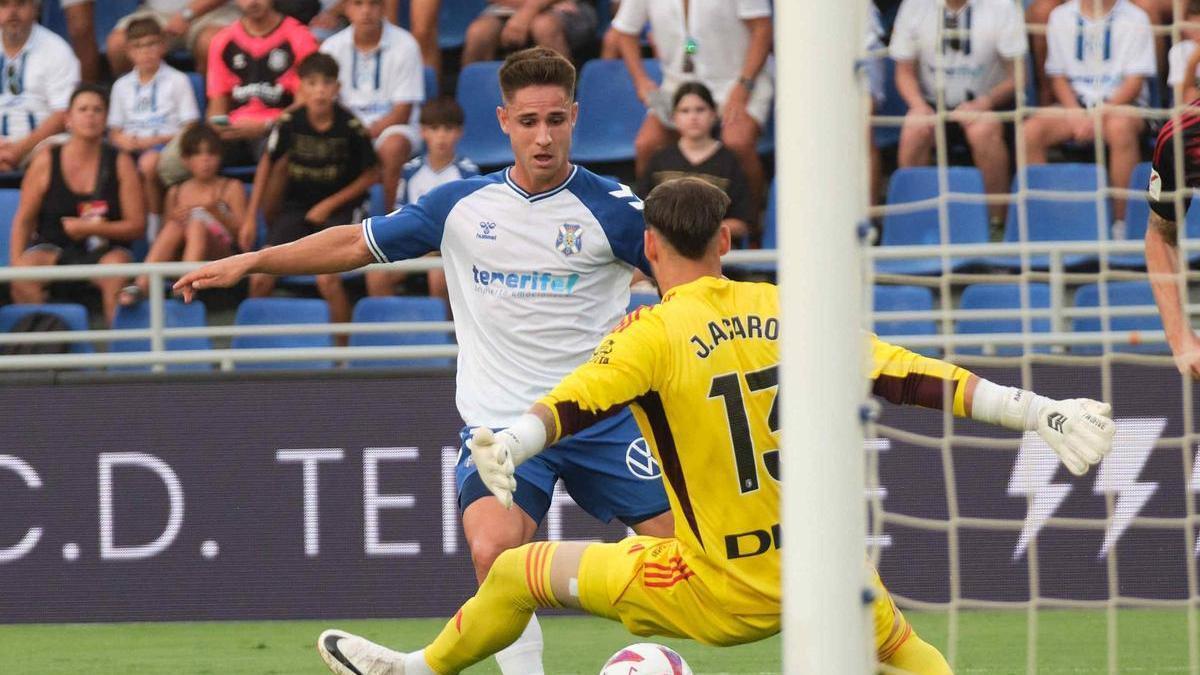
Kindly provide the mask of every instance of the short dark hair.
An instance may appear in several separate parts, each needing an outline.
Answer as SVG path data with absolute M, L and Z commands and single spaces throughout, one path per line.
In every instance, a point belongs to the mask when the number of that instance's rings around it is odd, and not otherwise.
M 561 87 L 566 91 L 568 101 L 574 100 L 576 77 L 576 70 L 570 61 L 554 50 L 542 47 L 534 47 L 513 53 L 506 58 L 499 71 L 499 80 L 503 97 L 506 103 L 518 90 L 529 86 L 548 85 Z
M 683 177 L 662 182 L 650 192 L 644 203 L 644 218 L 647 225 L 663 235 L 675 250 L 688 259 L 697 260 L 703 257 L 710 243 L 717 232 L 730 203 L 729 197 L 720 189 L 701 179 L 694 177 Z
M 339 67 L 337 62 L 331 55 L 321 52 L 314 52 L 302 60 L 299 65 L 297 71 L 299 78 L 304 79 L 310 76 L 316 75 L 336 80 L 338 77 Z
M 423 126 L 434 126 L 463 127 L 465 120 L 464 111 L 454 97 L 446 96 L 441 96 L 422 105 L 419 116 L 419 124 Z
M 200 153 L 203 147 L 207 146 L 218 155 L 222 154 L 222 142 L 219 133 L 213 126 L 201 121 L 193 123 L 186 127 L 180 137 L 180 154 L 184 157 L 190 157 Z
M 95 83 L 82 83 L 73 91 L 69 99 L 68 108 L 72 107 L 78 97 L 85 94 L 94 94 L 100 97 L 104 103 L 105 109 L 109 108 L 109 92 L 107 88 L 102 85 Z
M 1189 0 L 1185 13 L 1185 16 L 1195 15 L 1200 14 L 1200 0 Z
M 157 37 L 161 36 L 163 32 L 162 27 L 156 19 L 146 16 L 131 21 L 126 28 L 125 35 L 127 43 L 146 37 L 152 36 Z
M 683 97 L 690 95 L 695 95 L 702 99 L 710 108 L 716 110 L 717 106 L 711 92 L 707 86 L 700 82 L 696 81 L 691 81 L 683 84 L 678 87 L 675 92 L 672 99 L 672 110 L 678 106 Z

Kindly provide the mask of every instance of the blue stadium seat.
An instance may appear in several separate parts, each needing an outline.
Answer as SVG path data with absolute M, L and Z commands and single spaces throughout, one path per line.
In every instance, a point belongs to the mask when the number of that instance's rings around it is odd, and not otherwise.
M 390 205 L 385 204 L 383 188 L 381 184 L 377 183 L 371 186 L 368 193 L 370 206 L 368 216 L 378 216 L 385 215 L 391 211 Z
M 1109 316 L 1109 329 L 1113 331 L 1157 331 L 1163 328 L 1150 285 L 1144 281 L 1107 282 L 1108 307 L 1144 306 L 1146 313 L 1134 316 Z M 1099 284 L 1089 284 L 1079 288 L 1075 297 L 1075 307 L 1094 308 L 1100 306 L 1100 293 Z M 1113 351 L 1158 354 L 1170 353 L 1169 347 L 1163 342 L 1143 345 L 1127 344 L 1113 346 Z M 1103 329 L 1102 319 L 1098 316 L 1072 319 L 1072 331 L 1077 332 L 1097 332 Z M 1095 354 L 1103 352 L 1102 345 L 1074 345 L 1071 350 L 1074 354 Z
M 329 322 L 329 309 L 325 300 L 269 297 L 265 298 L 251 298 L 242 302 L 236 313 L 235 325 L 325 324 Z M 307 348 L 332 346 L 332 338 L 329 333 L 296 335 L 281 334 L 262 336 L 240 336 L 232 338 L 231 347 L 235 349 L 280 348 Z M 237 369 L 269 369 L 332 368 L 333 362 L 328 360 L 319 361 L 291 362 L 243 363 L 237 365 Z
M 1029 195 L 1026 200 L 1027 239 L 1031 242 L 1072 241 L 1095 241 L 1108 238 L 1110 219 L 1106 204 L 1092 199 L 1073 201 L 1051 197 L 1036 197 Z M 1043 190 L 1095 194 L 1106 187 L 1105 174 L 1093 163 L 1058 163 L 1026 167 L 1027 188 L 1032 191 Z M 1015 201 L 1009 206 L 1004 241 L 1015 242 L 1019 240 L 1019 203 Z M 1068 267 L 1075 267 L 1093 262 L 1097 256 L 1080 254 L 1064 256 L 1064 264 Z M 1048 269 L 1050 258 L 1046 255 L 1033 255 L 1030 262 L 1032 269 Z M 1009 256 L 991 260 L 994 264 L 1020 269 L 1019 258 Z M 1019 185 L 1018 176 L 1014 176 L 1012 190 L 1015 195 Z
M 466 28 L 480 14 L 487 4 L 486 0 L 454 0 L 450 2 L 441 2 L 438 30 L 438 43 L 440 49 L 455 49 L 464 45 Z
M 660 296 L 656 293 L 650 293 L 643 292 L 639 293 L 631 293 L 630 299 L 627 305 L 626 313 L 630 313 L 643 306 L 652 306 L 660 303 Z
M 430 101 L 437 97 L 439 93 L 439 83 L 437 74 L 431 66 L 426 65 L 423 70 L 424 96 L 426 101 Z
M 352 319 L 354 323 L 379 322 L 447 321 L 446 305 L 440 298 L 428 297 L 367 297 L 359 301 L 355 306 Z M 381 333 L 351 334 L 348 346 L 440 345 L 453 343 L 450 335 L 444 332 L 414 333 Z M 430 367 L 447 367 L 453 364 L 453 358 L 374 360 L 357 360 L 349 362 L 352 367 L 362 367 L 375 368 L 401 366 Z
M 207 104 L 206 91 L 204 78 L 200 73 L 190 72 L 187 75 L 190 81 L 197 104 L 201 119 L 205 119 L 206 108 Z
M 17 304 L 0 307 L 0 332 L 9 333 L 15 324 L 23 317 L 34 312 L 40 312 L 57 315 L 73 331 L 84 331 L 89 330 L 89 326 L 87 310 L 83 305 L 72 303 L 49 303 L 47 304 Z M 91 343 L 83 342 L 71 343 L 70 353 L 79 354 L 93 353 L 94 349 Z
M 619 59 L 595 59 L 585 63 L 580 74 L 577 90 L 580 112 L 572 148 L 572 159 L 581 162 L 606 162 L 629 161 L 634 159 L 633 142 L 646 114 L 646 108 L 642 105 L 624 62 Z M 658 60 L 646 59 L 643 63 L 649 75 L 657 82 L 661 82 L 662 75 Z
M 757 152 L 761 155 L 767 155 L 773 153 L 775 149 L 775 117 L 774 108 L 772 107 L 767 118 L 756 146 Z
M 987 207 L 982 201 L 984 190 L 982 176 L 976 167 L 954 167 L 946 168 L 949 192 L 952 196 L 948 206 L 949 244 L 985 243 L 989 240 Z M 943 243 L 939 221 L 939 208 L 934 204 L 920 211 L 886 214 L 883 221 L 881 246 L 922 245 L 935 245 Z M 898 168 L 889 181 L 887 200 L 888 206 L 935 199 L 939 196 L 939 170 L 935 167 Z M 876 267 L 878 273 L 907 274 L 938 274 L 942 272 L 941 258 L 878 260 Z M 956 258 L 951 260 L 951 269 L 958 270 L 972 263 L 970 259 Z M 975 201 L 960 201 L 952 198 L 958 193 L 975 197 Z
M 999 309 L 1021 309 L 1022 305 L 1020 284 L 975 284 L 965 288 L 961 297 L 960 308 L 966 310 Z M 956 322 L 955 332 L 961 334 L 1023 333 L 1023 326 L 1021 318 L 989 318 L 985 319 L 963 319 Z M 1050 290 L 1047 284 L 1031 282 L 1028 286 L 1029 309 L 1044 309 L 1050 307 Z M 1050 332 L 1050 322 L 1048 318 L 1032 318 L 1030 322 L 1031 332 L 1046 333 Z M 998 346 L 993 353 L 999 356 L 1020 356 L 1025 352 L 1022 346 Z M 979 347 L 956 347 L 956 352 L 962 354 L 980 354 L 985 352 Z M 1048 347 L 1034 347 L 1035 352 L 1049 352 Z
M 498 71 L 501 61 L 471 63 L 463 68 L 458 77 L 457 98 L 465 113 L 464 135 L 459 145 L 460 154 L 470 158 L 482 167 L 495 167 L 511 163 L 513 159 L 510 142 L 500 129 L 496 116 L 496 108 L 502 104 L 498 80 Z
M 876 285 L 874 289 L 874 312 L 889 312 L 928 311 L 934 309 L 934 295 L 932 290 L 925 287 L 889 285 Z M 881 336 L 904 335 L 936 335 L 938 331 L 934 320 L 881 320 L 877 318 L 875 322 L 875 332 Z
M 19 203 L 20 190 L 15 188 L 0 189 L 0 266 L 8 266 L 10 261 L 10 238 L 12 221 Z
M 206 326 L 206 308 L 201 302 L 184 303 L 178 300 L 168 299 L 164 305 L 164 325 L 168 328 L 201 328 Z M 119 306 L 113 324 L 113 329 L 142 329 L 150 327 L 150 301 L 145 301 L 132 306 Z M 211 350 L 210 340 L 204 336 L 191 338 L 168 338 L 164 344 L 167 351 L 195 350 Z M 112 341 L 110 352 L 146 352 L 151 350 L 151 341 L 148 339 Z M 212 365 L 207 363 L 173 364 L 167 366 L 167 370 L 211 370 Z M 131 366 L 117 369 L 140 371 L 150 370 L 150 366 Z

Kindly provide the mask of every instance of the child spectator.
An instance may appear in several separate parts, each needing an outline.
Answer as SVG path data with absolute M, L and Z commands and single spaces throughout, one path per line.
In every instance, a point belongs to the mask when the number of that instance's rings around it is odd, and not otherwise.
M 191 84 L 187 76 L 163 62 L 165 44 L 161 26 L 154 18 L 144 17 L 131 21 L 125 31 L 128 56 L 135 69 L 118 79 L 113 85 L 108 123 L 111 143 L 135 157 L 142 182 L 150 232 L 156 232 L 162 208 L 162 188 L 158 176 L 158 164 L 161 150 L 183 127 L 199 118 L 199 112 Z
M 1026 157 L 1029 164 L 1046 163 L 1048 149 L 1069 141 L 1090 144 L 1097 141 L 1094 114 L 1101 115 L 1100 140 L 1108 145 L 1108 186 L 1127 188 L 1130 176 L 1141 155 L 1139 138 L 1146 125 L 1139 115 L 1110 110 L 1110 106 L 1146 106 L 1148 102 L 1147 78 L 1155 76 L 1156 68 L 1152 29 L 1147 13 L 1127 0 L 1071 0 L 1051 11 L 1046 33 L 1048 50 L 1046 69 L 1059 110 L 1040 112 L 1029 119 L 1024 126 Z M 1114 232 L 1124 229 L 1125 199 L 1113 199 Z
M 36 154 L 22 181 L 19 205 L 13 219 L 10 245 L 12 266 L 33 266 L 128 263 L 132 260 L 129 250 L 123 246 L 143 236 L 145 228 L 140 183 L 133 160 L 104 141 L 108 104 L 105 91 L 98 86 L 84 84 L 70 96 L 66 118 L 70 139 Z M 100 289 L 106 319 L 110 325 L 115 314 L 118 292 L 128 282 L 120 277 L 102 277 L 91 282 Z M 23 280 L 10 283 L 13 300 L 18 303 L 41 303 L 46 301 L 46 282 Z
M 659 151 L 649 159 L 646 171 L 637 183 L 636 193 L 644 198 L 655 186 L 672 179 L 687 176 L 697 177 L 719 188 L 731 198 L 723 223 L 728 226 L 735 241 L 748 236 L 757 217 L 747 181 L 740 167 L 738 158 L 712 135 L 718 119 L 717 106 L 712 94 L 703 83 L 689 82 L 678 87 L 674 93 L 672 121 L 680 136 L 678 142 Z
M 1200 64 L 1200 50 L 1197 50 L 1197 39 L 1200 35 L 1197 29 L 1181 26 L 1181 40 L 1171 48 L 1168 54 L 1169 69 L 1168 74 L 1168 84 L 1172 89 L 1175 105 L 1189 103 L 1200 96 L 1197 86 L 1198 64 Z M 1200 23 L 1200 0 L 1188 0 L 1184 21 L 1188 23 Z
M 0 94 L 0 171 L 14 171 L 23 167 L 39 142 L 63 131 L 68 101 L 80 80 L 79 62 L 65 41 L 48 29 L 36 24 L 40 2 L 36 0 L 0 0 Z
M 370 134 L 379 157 L 385 204 L 393 204 L 402 167 L 419 145 L 420 136 L 415 123 L 420 102 L 424 99 L 424 73 L 419 45 L 410 33 L 384 20 L 382 0 L 346 0 L 343 9 L 352 24 L 324 42 L 319 50 L 332 56 L 339 63 L 340 102 L 358 116 Z
M 219 133 L 210 125 L 200 122 L 189 125 L 180 137 L 181 156 L 192 177 L 172 187 L 166 193 L 164 223 L 146 257 L 145 262 L 188 261 L 203 261 L 223 258 L 237 251 L 235 239 L 246 212 L 246 195 L 241 181 L 220 176 L 221 144 Z M 144 275 L 137 278 L 134 284 L 122 290 L 120 302 L 125 305 L 135 304 L 145 298 L 149 287 L 149 277 Z
M 378 180 L 377 159 L 369 134 L 357 117 L 337 102 L 339 85 L 337 62 L 327 54 L 317 53 L 306 57 L 299 66 L 300 96 L 304 104 L 282 115 L 271 132 L 266 153 L 258 164 L 249 208 L 241 226 L 239 242 L 243 250 L 252 250 L 256 236 L 256 211 L 261 203 L 268 222 L 266 246 L 286 244 L 327 227 L 361 220 L 367 189 Z M 350 304 L 339 274 L 317 276 L 318 291 L 329 304 L 332 322 L 345 322 L 350 320 Z M 255 274 L 250 281 L 250 297 L 269 295 L 275 286 L 275 277 Z
M 162 26 L 166 45 L 169 50 L 185 49 L 193 55 L 198 72 L 205 73 L 211 43 L 218 31 L 236 21 L 240 14 L 237 7 L 229 0 L 144 0 L 136 11 L 121 19 L 107 38 L 107 53 L 112 72 L 118 76 L 134 67 L 127 55 L 126 42 L 130 39 L 127 30 L 132 21 L 143 18 L 152 18 Z
M 394 208 L 401 208 L 416 201 L 425 194 L 442 184 L 478 175 L 479 169 L 471 160 L 457 156 L 457 144 L 463 136 L 464 112 L 453 97 L 441 97 L 428 103 L 420 111 L 420 134 L 425 146 L 425 154 L 410 161 L 404 166 L 399 183 L 395 188 L 396 197 Z M 367 293 L 372 296 L 393 296 L 396 284 L 404 279 L 404 273 L 380 271 L 366 273 Z M 428 271 L 429 294 L 449 301 L 444 272 L 440 268 Z

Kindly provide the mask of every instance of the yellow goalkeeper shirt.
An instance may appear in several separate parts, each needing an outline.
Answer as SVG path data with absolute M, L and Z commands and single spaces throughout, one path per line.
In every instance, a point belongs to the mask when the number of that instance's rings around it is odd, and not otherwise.
M 539 401 L 554 411 L 561 436 L 569 435 L 629 405 L 661 469 L 686 563 L 730 612 L 752 614 L 777 613 L 780 606 L 780 482 L 778 384 L 778 290 L 774 285 L 705 277 L 672 289 L 656 307 L 644 307 L 627 316 L 584 363 Z M 948 364 L 916 355 L 873 338 L 875 391 L 898 403 L 941 404 L 944 379 L 954 380 L 958 391 L 969 374 Z

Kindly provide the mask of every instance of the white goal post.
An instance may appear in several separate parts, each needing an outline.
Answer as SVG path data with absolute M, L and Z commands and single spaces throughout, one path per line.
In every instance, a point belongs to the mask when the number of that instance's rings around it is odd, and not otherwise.
M 865 218 L 868 199 L 865 111 L 854 68 L 864 44 L 865 0 L 790 0 L 776 3 L 775 50 L 777 60 L 776 143 L 779 227 L 779 275 L 784 342 L 781 346 L 783 406 L 783 535 L 784 672 L 792 674 L 867 674 L 871 663 L 863 598 L 866 516 L 863 496 L 863 434 L 858 415 L 865 391 L 861 309 L 863 297 L 857 224 Z

